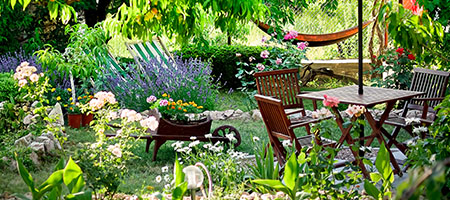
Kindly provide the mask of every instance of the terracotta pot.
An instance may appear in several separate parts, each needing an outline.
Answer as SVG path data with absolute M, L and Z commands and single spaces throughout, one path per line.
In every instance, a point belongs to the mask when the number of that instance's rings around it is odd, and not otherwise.
M 95 116 L 91 113 L 87 114 L 83 114 L 82 117 L 82 126 L 89 126 L 90 122 L 93 120 L 93 116 Z
M 68 125 L 73 128 L 80 128 L 82 119 L 82 115 L 80 114 L 68 114 Z
M 160 118 L 158 129 L 156 134 L 163 135 L 179 135 L 200 136 L 204 136 L 205 134 L 209 134 L 210 132 L 212 121 L 209 116 L 206 118 L 200 120 L 192 121 L 191 120 L 190 124 L 179 124 L 176 122 Z

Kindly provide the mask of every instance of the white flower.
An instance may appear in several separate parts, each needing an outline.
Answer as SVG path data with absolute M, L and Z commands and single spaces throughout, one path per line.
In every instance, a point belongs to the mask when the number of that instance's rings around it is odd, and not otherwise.
M 170 180 L 170 175 L 168 174 L 167 173 L 164 177 L 164 181 L 167 182 L 171 181 Z
M 184 143 L 185 142 L 180 141 L 176 141 L 178 142 L 174 142 L 171 146 L 175 149 L 173 150 L 177 150 L 181 148 L 182 148 L 182 147 Z
M 256 136 L 253 136 L 253 142 L 260 141 L 260 138 Z
M 191 135 L 190 140 L 196 140 L 198 138 L 196 136 L 192 136 Z
M 283 146 L 286 147 L 292 146 L 292 145 L 290 140 L 284 140 L 282 143 Z
M 420 123 L 421 121 L 421 119 L 419 118 L 405 118 L 405 121 L 406 125 L 410 125 L 414 123 Z
M 212 138 L 212 134 L 205 134 L 205 138 Z
M 210 149 L 212 146 L 212 144 L 208 143 L 206 144 L 205 145 L 204 143 L 203 148 L 208 149 Z
M 162 177 L 160 175 L 156 177 L 156 180 L 159 184 L 162 180 Z
M 122 152 L 120 148 L 119 144 L 114 144 L 116 145 L 109 145 L 108 147 L 108 151 L 110 151 L 114 156 L 115 154 L 115 156 L 120 158 L 122 156 Z
M 235 138 L 233 133 L 228 134 L 224 135 L 231 141 L 233 141 L 237 139 Z
M 20 79 L 18 83 L 19 87 L 23 87 L 27 84 L 27 80 L 23 79 L 21 81 Z
M 113 120 L 117 119 L 118 117 L 117 112 L 111 111 L 108 116 L 108 119 Z
M 170 189 L 171 185 L 169 184 L 167 184 L 163 187 L 166 189 Z
M 428 128 L 423 126 L 419 127 L 415 127 L 413 130 L 413 133 L 418 134 L 428 132 Z
M 201 142 L 198 140 L 196 140 L 192 142 L 189 144 L 189 147 L 192 147 L 196 146 Z
M 39 80 L 39 76 L 38 75 L 33 73 L 30 77 L 31 82 L 37 82 Z
M 165 166 L 161 168 L 163 174 L 164 173 L 168 172 L 169 167 L 167 166 Z

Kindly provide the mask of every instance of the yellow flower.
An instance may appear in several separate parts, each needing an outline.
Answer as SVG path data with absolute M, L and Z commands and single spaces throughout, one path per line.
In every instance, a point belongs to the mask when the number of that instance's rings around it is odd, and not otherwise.
M 190 104 L 186 103 L 183 103 L 183 106 L 188 106 Z
M 178 100 L 176 103 L 176 104 L 181 105 L 183 103 L 182 100 Z
M 159 20 L 163 17 L 162 16 L 159 12 L 156 17 L 157 20 Z
M 64 107 L 68 107 L 68 105 L 66 104 L 64 104 Z
M 185 109 L 182 110 L 185 112 L 187 112 L 187 110 Z
M 67 91 L 70 92 L 72 91 L 71 88 L 67 88 Z
M 52 87 L 51 92 L 53 92 L 57 89 L 55 88 L 53 88 Z
M 81 96 L 76 99 L 80 100 L 82 99 L 82 98 Z
M 148 21 L 154 17 L 154 14 L 151 12 L 149 12 L 145 15 L 144 20 L 144 21 Z
M 62 100 L 61 99 L 61 97 L 59 96 L 55 99 L 58 101 Z
M 69 104 L 73 105 L 76 103 L 72 102 Z
M 197 104 L 194 103 L 193 106 L 196 107 L 197 107 Z
M 154 190 L 154 187 L 150 186 L 147 186 L 146 189 L 149 190 Z
M 165 93 L 161 96 L 166 97 L 167 97 L 167 94 Z
M 136 20 L 139 25 L 142 25 L 141 20 L 141 15 L 137 15 L 139 16 L 136 16 Z
M 89 95 L 89 92 L 84 92 L 88 95 Z
M 199 106 L 196 108 L 201 109 L 203 108 L 203 106 Z
M 70 96 L 69 101 L 72 101 L 74 99 L 71 97 Z
M 174 102 L 172 102 L 173 107 L 175 105 L 177 104 Z

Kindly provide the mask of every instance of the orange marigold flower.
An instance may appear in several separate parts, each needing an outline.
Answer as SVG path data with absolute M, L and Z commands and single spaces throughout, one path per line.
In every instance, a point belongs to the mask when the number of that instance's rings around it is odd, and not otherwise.
M 179 107 L 178 106 L 178 110 L 181 110 L 183 108 Z
M 153 14 L 157 14 L 158 12 L 157 8 L 152 8 L 151 11 Z
M 172 106 L 171 109 L 175 109 L 175 106 Z
M 203 108 L 203 106 L 199 106 L 196 108 L 201 109 Z
M 185 109 L 182 110 L 185 112 L 187 112 L 187 110 Z

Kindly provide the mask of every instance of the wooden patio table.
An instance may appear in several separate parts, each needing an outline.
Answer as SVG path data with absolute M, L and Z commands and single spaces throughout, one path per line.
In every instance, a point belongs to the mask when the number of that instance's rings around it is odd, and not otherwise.
M 344 121 L 336 106 L 332 108 L 336 117 L 336 121 L 342 133 L 342 135 L 336 145 L 337 148 L 341 146 L 346 140 L 355 158 L 356 163 L 360 166 L 364 176 L 368 178 L 369 174 L 362 161 L 359 157 L 358 152 L 352 149 L 353 144 L 357 141 L 362 141 L 367 140 L 364 146 L 370 146 L 375 138 L 379 141 L 380 145 L 383 143 L 385 144 L 390 156 L 390 160 L 394 168 L 394 172 L 400 176 L 403 176 L 399 166 L 385 140 L 383 137 L 381 130 L 383 129 L 382 125 L 388 117 L 395 104 L 399 100 L 404 100 L 411 99 L 412 97 L 424 94 L 424 92 L 420 92 L 403 90 L 392 89 L 373 87 L 364 86 L 364 94 L 358 94 L 358 86 L 356 85 L 321 91 L 302 94 L 299 94 L 295 97 L 300 98 L 316 100 L 323 100 L 325 95 L 339 98 L 340 103 L 364 106 L 367 110 L 363 115 L 372 129 L 372 132 L 370 136 L 364 136 L 363 131 L 359 138 L 353 139 L 350 133 L 352 126 L 344 127 L 343 125 Z M 367 109 L 381 103 L 386 103 L 386 107 L 380 118 L 376 120 Z M 353 116 L 352 121 L 357 120 Z

